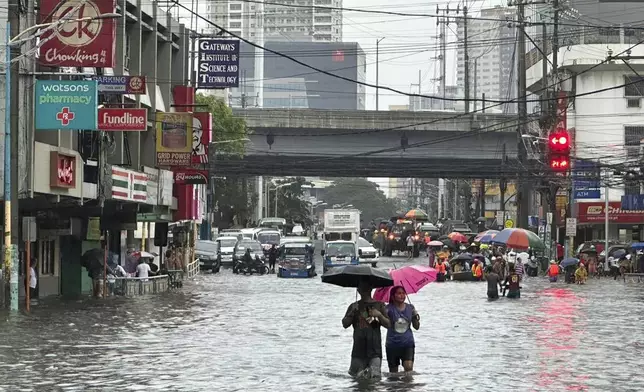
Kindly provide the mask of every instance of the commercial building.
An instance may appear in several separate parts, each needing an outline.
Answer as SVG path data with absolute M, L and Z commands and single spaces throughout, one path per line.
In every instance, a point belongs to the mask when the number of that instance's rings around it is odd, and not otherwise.
M 79 32 L 79 40 L 85 40 L 81 49 L 68 46 L 64 35 L 53 35 L 53 29 L 43 29 L 39 48 L 35 48 L 36 39 L 28 40 L 22 50 L 24 63 L 13 77 L 16 82 L 12 111 L 14 136 L 19 142 L 14 151 L 16 173 L 11 177 L 17 188 L 12 205 L 18 206 L 13 214 L 12 242 L 19 245 L 20 259 L 24 260 L 26 247 L 22 238 L 29 238 L 31 256 L 38 259 L 39 295 L 78 295 L 90 291 L 91 283 L 81 263 L 81 255 L 89 249 L 101 247 L 101 237 L 106 240 L 110 250 L 123 265 L 127 248 L 143 241 L 134 234 L 138 229 L 144 242 L 150 243 L 152 223 L 156 223 L 160 240 L 168 235 L 167 223 L 180 221 L 201 223 L 205 210 L 205 185 L 194 185 L 172 178 L 178 173 L 199 173 L 210 140 L 209 115 L 202 117 L 188 113 L 176 113 L 187 121 L 184 136 L 170 140 L 158 124 L 167 122 L 163 113 L 190 111 L 194 89 L 188 86 L 191 73 L 189 69 L 190 31 L 155 3 L 119 0 L 113 2 L 88 3 L 103 14 L 116 12 L 122 16 L 92 22 Z M 41 18 L 56 20 L 61 16 L 51 11 L 59 3 L 54 0 L 43 0 L 40 4 Z M 166 151 L 171 144 L 183 162 L 164 162 Z M 81 12 L 63 4 L 59 9 L 69 19 L 80 18 Z M 187 236 L 174 235 L 175 245 L 188 249 Z M 23 13 L 23 30 L 36 23 L 34 19 Z M 36 226 L 35 236 L 28 235 L 27 223 Z M 99 38 L 92 40 L 83 35 L 93 30 Z M 193 136 L 193 128 L 200 131 L 201 137 Z M 172 260 L 183 258 L 171 251 Z M 75 50 L 82 50 L 86 55 L 78 56 Z M 33 53 L 39 51 L 38 65 Z M 70 100 L 69 90 L 75 98 Z
M 516 49 L 516 28 L 503 21 L 507 18 L 513 20 L 517 11 L 513 9 L 497 6 L 493 8 L 480 10 L 480 17 L 467 18 L 468 27 L 469 87 L 469 98 L 480 98 L 485 94 L 485 99 L 498 100 L 507 100 L 516 97 L 516 62 L 517 58 Z M 457 85 L 463 97 L 465 88 L 465 68 L 464 61 L 465 55 L 463 43 L 465 38 L 463 21 L 459 20 L 457 34 L 459 41 L 457 52 Z M 505 113 L 516 113 L 516 104 L 505 104 L 499 108 Z
M 408 110 L 414 111 L 441 110 L 456 110 L 456 105 L 457 101 L 451 101 L 447 100 L 423 97 L 411 96 L 410 95 L 409 100 Z M 458 98 L 458 86 L 446 86 L 445 91 L 445 98 L 452 99 Z M 438 93 L 426 93 L 423 95 L 432 96 L 438 96 Z M 442 92 L 439 93 L 442 97 Z
M 558 77 L 563 81 L 559 87 L 560 94 L 575 97 L 569 101 L 559 95 L 556 105 L 561 113 L 558 120 L 568 129 L 574 142 L 572 156 L 589 164 L 595 163 L 622 166 L 625 172 L 641 173 L 640 169 L 642 141 L 644 137 L 644 113 L 643 102 L 644 82 L 640 76 L 644 70 L 644 66 L 640 60 L 629 61 L 629 66 L 620 61 L 604 62 L 608 56 L 627 52 L 634 57 L 644 56 L 644 47 L 635 44 L 644 40 L 644 33 L 640 30 L 633 30 L 625 27 L 601 28 L 583 27 L 575 30 L 575 34 L 566 34 L 561 39 L 558 57 Z M 576 181 L 575 191 L 565 190 L 558 198 L 555 217 L 562 226 L 566 207 L 570 201 L 568 196 L 572 194 L 572 216 L 578 219 L 576 242 L 604 238 L 604 211 L 605 183 L 609 182 L 609 239 L 630 241 L 633 236 L 639 239 L 644 219 L 642 211 L 628 212 L 620 209 L 622 195 L 633 195 L 642 193 L 640 183 L 623 176 L 610 174 L 611 178 L 607 180 L 605 175 L 594 175 L 591 187 Z M 570 1 L 570 8 L 561 16 L 564 22 L 573 16 L 577 20 L 602 20 L 602 24 L 621 23 L 626 25 L 640 21 L 644 15 L 640 5 L 617 2 L 584 1 Z M 544 83 L 541 56 L 536 54 L 537 50 L 529 46 L 526 58 L 528 67 L 527 76 L 529 90 L 538 91 Z M 552 62 L 552 46 L 547 46 L 546 50 Z M 550 21 L 548 14 L 544 14 L 544 20 Z M 573 171 L 580 164 L 573 163 Z M 544 128 L 543 135 L 549 130 Z

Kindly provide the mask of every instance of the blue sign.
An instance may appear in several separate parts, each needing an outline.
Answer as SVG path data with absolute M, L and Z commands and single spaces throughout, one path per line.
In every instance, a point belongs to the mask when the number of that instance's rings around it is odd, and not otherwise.
M 644 210 L 644 195 L 638 194 L 640 195 L 623 195 L 621 198 L 621 209 L 627 211 L 637 211 Z
M 98 96 L 97 81 L 79 81 L 37 80 L 35 90 L 35 126 L 37 130 L 98 130 L 97 102 Z
M 239 62 L 240 44 L 239 40 L 219 39 L 201 39 L 199 43 L 198 82 L 198 88 L 203 89 L 220 89 L 239 86 Z
M 601 194 L 600 189 L 601 186 L 600 181 L 600 170 L 599 166 L 596 162 L 580 160 L 575 160 L 572 172 L 574 192 L 574 199 L 595 199 L 600 198 Z
M 601 193 L 600 189 L 575 189 L 574 199 L 598 199 L 601 197 Z
M 99 93 L 114 94 L 146 94 L 146 76 L 93 76 L 92 80 L 98 80 L 98 89 Z

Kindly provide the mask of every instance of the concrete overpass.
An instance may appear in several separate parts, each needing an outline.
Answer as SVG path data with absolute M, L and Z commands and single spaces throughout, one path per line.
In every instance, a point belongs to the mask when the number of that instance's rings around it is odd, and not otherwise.
M 211 170 L 218 175 L 297 175 L 350 176 L 497 178 L 507 173 L 517 173 L 517 115 L 474 113 L 466 116 L 456 112 L 362 111 L 345 110 L 269 109 L 234 109 L 234 115 L 244 118 L 252 132 L 245 156 L 241 159 L 219 156 L 211 157 Z M 504 144 L 509 161 L 506 165 L 501 165 Z

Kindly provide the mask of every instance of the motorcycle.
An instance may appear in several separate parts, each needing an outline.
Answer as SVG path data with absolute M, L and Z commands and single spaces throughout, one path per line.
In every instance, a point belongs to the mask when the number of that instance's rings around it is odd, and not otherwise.
M 251 275 L 255 272 L 261 275 L 268 274 L 269 270 L 268 266 L 264 264 L 266 263 L 257 255 L 254 256 L 256 257 L 249 262 L 244 260 L 243 258 L 236 261 L 236 262 L 233 266 L 233 273 L 236 274 L 251 274 Z

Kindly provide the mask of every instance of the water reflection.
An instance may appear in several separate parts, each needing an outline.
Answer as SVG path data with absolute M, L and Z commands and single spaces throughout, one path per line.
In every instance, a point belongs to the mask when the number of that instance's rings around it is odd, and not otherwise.
M 430 285 L 410 298 L 421 315 L 421 329 L 416 332 L 416 372 L 411 379 L 384 378 L 376 383 L 356 382 L 347 375 L 351 345 L 351 330 L 342 329 L 340 322 L 348 304 L 355 300 L 355 291 L 322 284 L 319 280 L 281 280 L 273 276 L 237 276 L 225 271 L 219 275 L 203 275 L 181 292 L 131 300 L 65 302 L 45 301 L 29 315 L 11 316 L 1 312 L 0 345 L 0 390 L 35 390 L 88 391 L 122 389 L 136 391 L 281 391 L 380 391 L 575 390 L 614 391 L 617 386 L 643 391 L 644 379 L 641 374 L 644 333 L 641 327 L 644 316 L 643 285 L 626 285 L 611 280 L 591 281 L 584 287 L 549 283 L 544 279 L 526 279 L 521 299 L 487 302 L 485 283 L 447 283 Z

